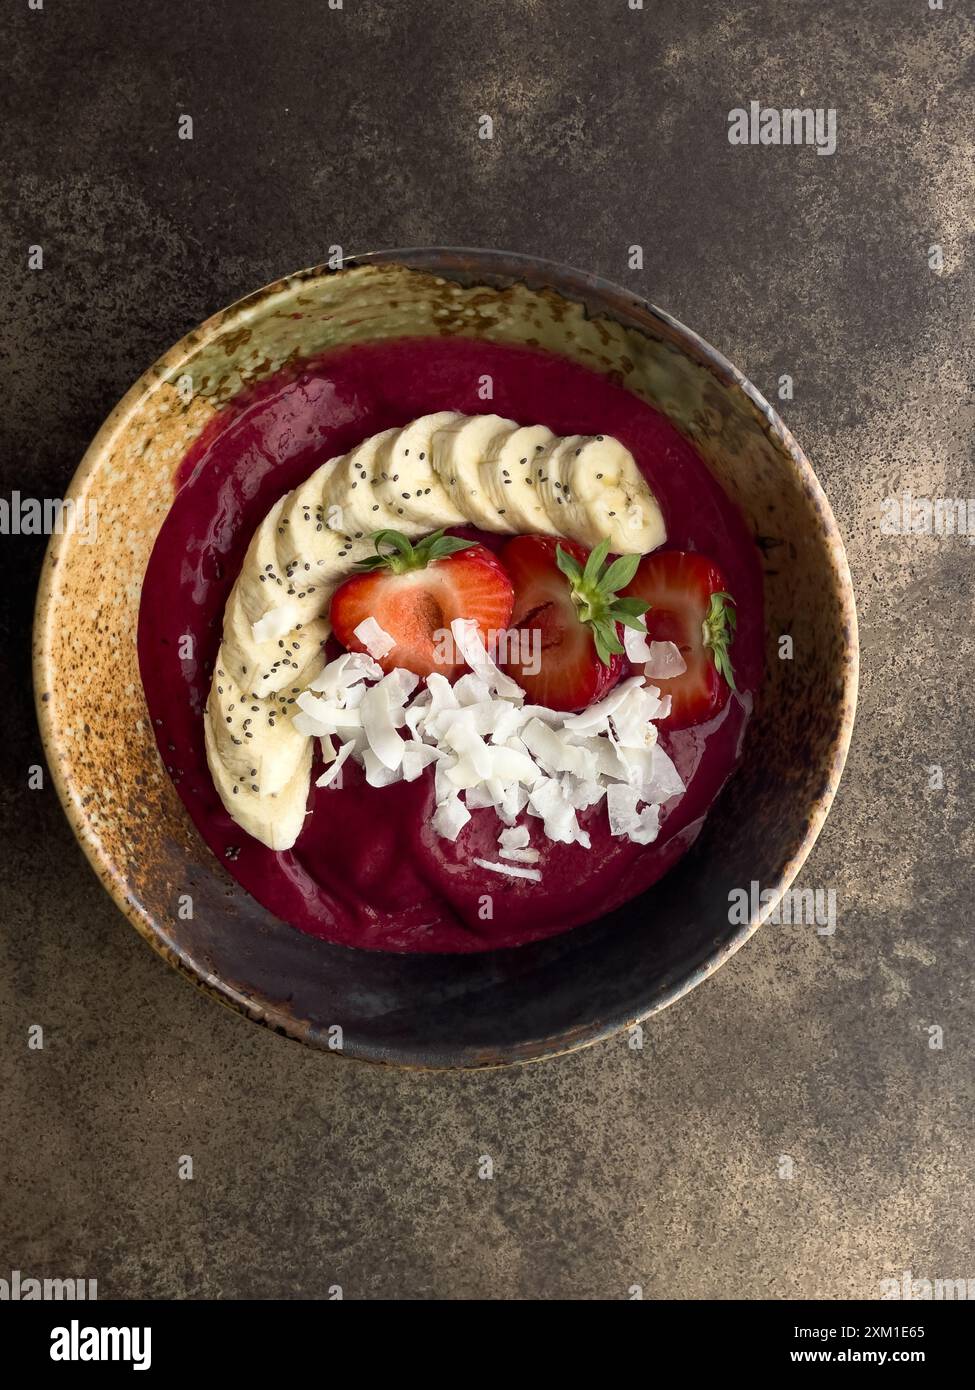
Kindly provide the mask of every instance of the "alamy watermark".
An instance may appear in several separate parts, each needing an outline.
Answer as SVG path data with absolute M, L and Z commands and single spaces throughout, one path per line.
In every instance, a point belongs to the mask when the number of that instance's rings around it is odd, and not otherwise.
M 24 497 L 19 491 L 13 491 L 9 499 L 0 497 L 0 535 L 35 535 L 76 534 L 82 544 L 92 544 L 97 535 L 97 506 L 94 499 L 83 499 L 76 503 L 73 499 Z
M 132 1362 L 132 1369 L 136 1371 L 148 1370 L 151 1366 L 151 1327 L 83 1326 L 75 1319 L 66 1326 L 54 1327 L 51 1332 L 50 1360 L 54 1361 L 93 1362 L 123 1361 Z
M 970 545 L 975 543 L 975 499 L 915 497 L 909 490 L 898 496 L 890 496 L 883 499 L 883 514 L 880 531 L 885 535 L 909 535 L 966 536 Z
M 481 634 L 487 653 L 495 663 L 501 666 L 518 665 L 524 674 L 533 676 L 539 674 L 541 661 L 541 630 L 537 628 L 491 630 Z M 450 629 L 437 629 L 433 635 L 434 660 L 438 664 L 449 666 L 463 665 L 466 659 L 457 644 Z
M 97 1301 L 97 1280 L 80 1278 L 39 1278 L 23 1275 L 20 1270 L 12 1270 L 9 1280 L 0 1276 L 0 1301 Z
M 975 1278 L 914 1278 L 911 1270 L 904 1270 L 900 1279 L 888 1278 L 880 1281 L 881 1299 L 886 1300 L 925 1301 L 962 1301 L 975 1300 Z
M 728 114 L 728 141 L 734 145 L 801 145 L 814 146 L 818 155 L 831 156 L 837 148 L 837 114 L 835 108 L 781 108 L 763 107 L 759 101 L 752 100 L 747 108 L 741 107 L 732 109 Z
M 819 935 L 830 936 L 835 933 L 837 921 L 836 889 L 788 888 L 779 895 L 772 889 L 761 890 L 759 882 L 752 880 L 748 888 L 733 888 L 728 895 L 729 905 L 728 920 L 733 925 L 743 925 L 757 920 L 764 907 L 774 904 L 764 921 L 777 925 L 798 925 L 815 926 Z

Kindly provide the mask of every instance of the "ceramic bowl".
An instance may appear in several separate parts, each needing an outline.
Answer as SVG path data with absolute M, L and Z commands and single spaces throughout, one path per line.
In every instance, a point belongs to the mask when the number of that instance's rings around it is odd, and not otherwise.
M 156 951 L 214 998 L 290 1038 L 327 1049 L 341 1026 L 344 1056 L 415 1067 L 485 1067 L 540 1059 L 590 1044 L 658 1011 L 704 980 L 743 944 L 796 876 L 826 817 L 843 767 L 853 724 L 857 679 L 856 621 L 849 571 L 833 515 L 807 459 L 769 404 L 723 356 L 665 313 L 596 277 L 526 257 L 493 252 L 437 249 L 373 254 L 290 276 L 225 309 L 182 340 L 138 380 L 103 425 L 75 474 L 68 497 L 98 504 L 95 543 L 77 533 L 53 536 L 44 565 L 35 621 L 35 678 L 38 714 L 49 763 L 68 817 L 92 865 L 123 912 Z M 543 347 L 606 373 L 664 413 L 695 447 L 745 515 L 765 557 L 766 683 L 760 709 L 749 725 L 742 765 L 715 805 L 694 848 L 659 885 L 597 922 L 532 946 L 468 956 L 409 956 L 353 950 L 312 939 L 273 917 L 241 889 L 199 839 L 161 762 L 149 723 L 137 665 L 136 630 L 141 584 L 157 533 L 171 504 L 178 464 L 197 435 L 238 391 L 290 362 L 336 346 L 406 335 L 451 335 Z M 771 893 L 746 924 L 729 922 L 729 891 L 756 882 Z M 780 634 L 801 640 L 801 660 L 779 659 Z M 186 892 L 193 896 L 193 920 L 181 920 L 176 904 Z

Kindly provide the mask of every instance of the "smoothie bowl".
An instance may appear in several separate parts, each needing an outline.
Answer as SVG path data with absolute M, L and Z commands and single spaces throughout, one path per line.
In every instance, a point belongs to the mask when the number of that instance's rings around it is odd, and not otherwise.
M 721 355 L 658 310 L 595 278 L 524 258 L 482 251 L 384 252 L 290 277 L 225 310 L 173 348 L 123 399 L 92 444 L 68 494 L 98 524 L 53 538 L 42 578 L 35 630 L 35 677 L 41 729 L 59 792 L 83 847 L 114 898 L 153 947 L 215 997 L 287 1036 L 347 1055 L 414 1066 L 487 1066 L 542 1058 L 603 1038 L 665 1006 L 708 975 L 744 942 L 795 877 L 825 817 L 847 754 L 856 694 L 856 622 L 842 541 L 810 466 L 773 411 Z

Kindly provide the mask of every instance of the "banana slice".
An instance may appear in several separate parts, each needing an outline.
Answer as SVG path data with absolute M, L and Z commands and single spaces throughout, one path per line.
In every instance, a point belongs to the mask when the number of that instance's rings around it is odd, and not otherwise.
M 335 479 L 345 460 L 341 457 L 330 461 L 285 499 L 286 504 L 275 526 L 277 570 L 287 586 L 304 579 L 311 583 L 345 573 L 347 555 L 355 536 L 348 531 L 342 508 L 333 502 Z
M 334 521 L 341 524 L 342 534 L 366 543 L 364 553 L 373 552 L 368 540 L 371 533 L 381 529 L 402 529 L 403 518 L 389 502 L 383 474 L 389 472 L 383 451 L 398 431 L 388 430 L 363 442 L 338 462 L 328 486 L 328 504 L 335 509 L 333 513 Z
M 280 694 L 270 699 L 260 699 L 242 692 L 230 675 L 221 668 L 211 689 L 207 707 L 212 738 L 220 762 L 235 783 L 261 796 L 276 795 L 286 787 L 298 769 L 308 740 L 296 731 L 290 719 L 295 709 L 293 695 Z M 304 685 L 293 687 L 300 692 Z
M 585 538 L 589 530 L 588 518 L 582 516 L 574 501 L 569 481 L 569 461 L 586 440 L 584 436 L 568 436 L 554 441 L 539 458 L 536 474 L 547 510 L 559 532 L 588 545 L 589 541 Z
M 468 523 L 489 531 L 509 531 L 504 507 L 493 501 L 483 484 L 480 474 L 481 461 L 489 455 L 499 436 L 506 437 L 518 428 L 515 423 L 495 414 L 461 418 L 434 431 L 432 441 L 434 468 L 455 507 L 463 514 Z
M 433 466 L 433 436 L 436 431 L 448 428 L 466 419 L 456 412 L 445 411 L 421 417 L 392 435 L 381 448 L 379 495 L 385 506 L 398 517 L 397 530 L 412 522 L 432 530 L 466 523 L 468 517 L 454 503 Z
M 637 468 L 631 453 L 617 439 L 601 436 L 570 436 L 563 439 L 541 460 L 536 474 L 549 514 L 559 531 L 591 548 L 608 538 L 611 553 L 646 553 L 658 547 L 667 537 L 660 506 Z
M 594 547 L 605 535 L 613 552 L 645 554 L 662 545 L 666 539 L 666 528 L 659 504 L 636 465 L 632 455 L 621 442 L 609 436 L 596 435 L 576 448 L 568 460 L 568 468 L 563 468 L 563 484 L 568 483 L 574 516 L 588 523 L 588 543 Z
M 284 587 L 284 581 L 278 570 L 278 559 L 275 538 L 282 514 L 289 499 L 286 495 L 276 502 L 251 539 L 234 591 L 240 612 L 250 622 L 257 621 L 268 608 L 272 586 Z
M 479 466 L 482 485 L 497 513 L 504 516 L 512 531 L 522 534 L 554 534 L 557 529 L 544 504 L 540 490 L 536 485 L 536 459 L 544 454 L 556 438 L 544 425 L 519 427 L 509 434 L 499 433 L 494 440 L 491 452 Z
M 307 738 L 293 777 L 276 793 L 263 796 L 252 791 L 249 784 L 238 781 L 222 761 L 216 743 L 209 711 L 204 711 L 205 742 L 208 760 L 215 787 L 228 813 L 243 830 L 273 850 L 282 851 L 291 848 L 300 834 L 306 812 L 312 759 L 312 740 Z
M 320 650 L 331 630 L 325 619 L 317 618 L 303 622 L 301 610 L 289 606 L 297 601 L 286 596 L 267 611 L 280 621 L 277 629 L 282 635 L 255 640 L 254 625 L 245 614 L 239 593 L 236 589 L 231 595 L 225 614 L 220 664 L 240 689 L 259 698 L 264 698 L 293 682 L 293 677 L 302 673 Z M 326 606 L 334 584 L 317 586 L 315 595 L 318 606 Z

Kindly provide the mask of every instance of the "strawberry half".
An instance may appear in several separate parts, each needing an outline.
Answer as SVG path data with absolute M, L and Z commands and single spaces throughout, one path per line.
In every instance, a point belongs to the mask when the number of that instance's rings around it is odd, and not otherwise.
M 701 723 L 717 714 L 727 701 L 730 690 L 736 689 L 729 653 L 736 626 L 735 601 L 727 591 L 725 576 L 711 560 L 696 552 L 660 551 L 644 557 L 625 593 L 650 604 L 645 616 L 648 640 L 673 642 L 680 650 L 688 670 L 679 676 L 651 681 L 664 694 L 671 694 L 672 708 L 666 727 L 678 729 Z
M 632 579 L 640 558 L 634 555 L 622 556 L 607 565 L 608 541 L 589 552 L 576 543 L 547 536 L 524 536 L 511 540 L 500 554 L 514 585 L 513 627 L 518 640 L 514 656 L 504 668 L 524 688 L 530 700 L 556 710 L 581 710 L 602 697 L 617 682 L 624 666 L 618 622 L 643 630 L 639 616 L 647 605 L 635 599 L 617 599 L 616 591 Z
M 449 630 L 452 619 L 474 619 L 486 646 L 508 627 L 512 610 L 513 594 L 511 582 L 497 558 L 483 546 L 437 532 L 414 545 L 399 532 L 384 529 L 373 536 L 377 555 L 357 564 L 357 573 L 338 586 L 331 600 L 330 619 L 336 637 L 351 651 L 366 651 L 354 629 L 371 616 L 397 644 L 379 663 L 386 672 L 402 667 L 424 677 L 436 671 L 452 681 L 467 668 L 456 649 Z

